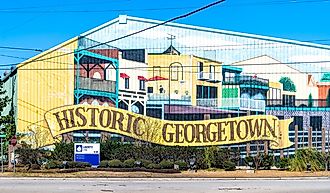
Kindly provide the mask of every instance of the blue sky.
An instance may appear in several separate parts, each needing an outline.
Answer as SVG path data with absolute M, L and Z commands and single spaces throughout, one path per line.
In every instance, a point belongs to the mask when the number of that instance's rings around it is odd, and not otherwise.
M 0 46 L 10 46 L 43 49 L 49 48 L 90 29 L 108 21 L 122 14 L 161 20 L 165 20 L 187 12 L 204 5 L 215 1 L 212 0 L 140 0 L 28 0 L 1 1 L 0 12 Z M 228 0 L 224 3 L 177 22 L 182 23 L 208 27 L 241 32 L 299 40 L 303 41 L 318 40 L 327 40 L 325 41 L 317 41 L 317 43 L 330 44 L 330 29 L 328 12 L 330 9 L 330 0 Z M 31 57 L 38 52 L 23 51 L 0 49 L 0 63 L 1 64 L 15 63 L 23 60 L 1 56 L 6 55 L 22 57 Z M 154 8 L 160 8 L 160 10 L 149 10 Z

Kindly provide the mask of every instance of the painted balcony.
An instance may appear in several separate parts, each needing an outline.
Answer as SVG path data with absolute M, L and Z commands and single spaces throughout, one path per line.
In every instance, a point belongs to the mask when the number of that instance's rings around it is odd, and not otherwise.
M 214 73 L 208 72 L 198 72 L 198 74 L 197 79 L 200 80 L 210 82 L 216 83 L 221 82 L 221 77 L 213 72 Z
M 208 99 L 196 99 L 196 102 L 197 106 L 210 107 L 218 107 L 218 99 L 216 98 L 212 98 Z
M 188 95 L 170 94 L 170 95 L 166 93 L 148 93 L 148 104 L 173 104 L 190 105 L 191 103 L 191 97 L 192 96 Z
M 265 111 L 266 103 L 264 100 L 257 100 L 245 98 L 223 98 L 222 101 L 222 108 L 237 108 L 242 110 L 259 111 Z
M 238 75 L 240 76 L 229 77 L 225 77 L 223 80 L 223 85 L 240 85 L 240 87 L 258 87 L 268 89 L 269 87 L 269 80 L 256 77 L 244 75 Z
M 79 80 L 79 89 L 90 90 L 108 92 L 115 93 L 116 91 L 116 82 L 114 81 L 98 79 L 88 78 L 84 77 L 80 77 Z
M 330 103 L 325 99 L 310 99 L 312 100 L 306 99 L 294 99 L 290 100 L 284 99 L 268 99 L 267 102 L 267 107 L 288 107 L 307 108 L 317 108 L 330 107 Z

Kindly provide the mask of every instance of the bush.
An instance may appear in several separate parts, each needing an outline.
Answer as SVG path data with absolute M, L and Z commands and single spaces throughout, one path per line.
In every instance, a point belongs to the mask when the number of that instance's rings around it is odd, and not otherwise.
M 45 166 L 46 169 L 62 169 L 64 168 L 64 164 L 60 161 L 55 160 L 53 161 L 49 161 Z
M 53 151 L 51 156 L 53 160 L 66 161 L 73 161 L 74 155 L 74 143 L 68 143 L 63 142 L 59 143 L 55 143 L 55 146 L 54 151 Z
M 179 170 L 187 170 L 188 168 L 188 164 L 184 161 L 175 161 L 174 164 L 179 166 Z
M 66 167 L 69 168 L 84 168 L 91 167 L 91 164 L 87 162 L 78 162 L 70 161 L 66 163 Z
M 113 159 L 115 160 L 111 160 L 108 162 L 108 166 L 111 168 L 119 168 L 123 167 L 123 163 L 119 160 L 117 159 Z
M 143 167 L 148 168 L 146 167 L 152 163 L 152 161 L 143 159 L 139 160 L 136 160 L 141 162 L 141 167 Z
M 230 161 L 225 161 L 224 163 L 224 167 L 225 171 L 235 171 L 236 167 L 236 164 L 234 162 Z
M 311 171 L 318 171 L 323 170 L 325 165 L 325 161 L 324 157 L 321 153 L 314 149 L 309 148 L 307 149 L 301 149 L 297 150 L 295 154 L 293 159 L 290 160 L 290 170 L 293 171 L 305 171 L 307 170 L 307 166 L 309 163 L 311 167 Z
M 289 167 L 289 158 L 281 158 L 275 162 L 277 163 L 275 164 L 277 168 L 282 169 L 288 169 Z
M 101 161 L 98 167 L 101 168 L 105 168 L 109 167 L 109 163 L 108 165 L 109 161 Z
M 152 163 L 150 164 L 145 168 L 150 169 L 160 169 L 161 168 L 159 164 Z
M 264 169 L 269 170 L 274 164 L 274 157 L 275 156 L 271 155 L 262 154 L 261 156 L 260 167 Z
M 164 160 L 160 162 L 159 165 L 161 169 L 173 169 L 174 167 L 174 163 L 170 161 L 166 160 Z
M 127 159 L 129 160 L 125 160 L 123 163 L 123 167 L 128 168 L 133 168 L 135 165 L 135 160 L 133 159 Z

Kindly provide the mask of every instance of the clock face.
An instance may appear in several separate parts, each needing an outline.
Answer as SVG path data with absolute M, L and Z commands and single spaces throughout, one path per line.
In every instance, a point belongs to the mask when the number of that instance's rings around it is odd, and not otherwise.
M 133 113 L 140 113 L 140 109 L 135 105 L 132 105 L 131 110 Z

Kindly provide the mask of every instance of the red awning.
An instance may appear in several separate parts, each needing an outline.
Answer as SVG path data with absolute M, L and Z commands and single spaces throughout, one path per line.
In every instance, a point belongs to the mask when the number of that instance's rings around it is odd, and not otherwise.
M 138 80 L 142 80 L 146 81 L 147 79 L 143 76 L 138 76 Z
M 156 81 L 163 80 L 167 80 L 169 79 L 164 77 L 158 76 L 154 76 L 156 77 L 153 77 L 147 80 L 150 81 Z
M 125 73 L 120 73 L 120 77 L 123 78 L 130 78 L 130 76 L 129 76 Z

